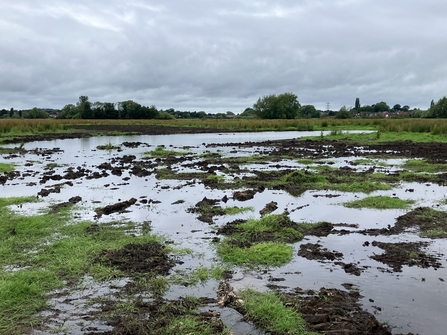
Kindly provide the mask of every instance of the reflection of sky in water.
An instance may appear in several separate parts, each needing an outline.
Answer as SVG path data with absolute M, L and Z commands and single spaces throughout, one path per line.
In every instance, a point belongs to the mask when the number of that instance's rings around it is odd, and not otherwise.
M 36 213 L 47 205 L 65 201 L 74 196 L 80 195 L 83 200 L 74 212 L 79 219 L 94 220 L 95 208 L 134 198 L 160 201 L 160 203 L 138 204 L 129 208 L 130 213 L 106 215 L 96 221 L 100 223 L 117 219 L 152 222 L 153 232 L 162 234 L 175 241 L 181 246 L 193 249 L 197 254 L 182 258 L 186 263 L 177 267 L 184 270 L 198 265 L 210 266 L 216 263 L 215 252 L 209 241 L 216 227 L 239 218 L 260 217 L 259 211 L 270 201 L 278 202 L 277 214 L 287 210 L 292 220 L 299 222 L 313 222 L 328 221 L 334 223 L 358 224 L 360 229 L 381 228 L 394 224 L 397 217 L 404 214 L 406 210 L 387 210 L 351 209 L 343 207 L 341 203 L 368 196 L 360 193 L 353 194 L 334 191 L 308 191 L 296 198 L 283 191 L 266 190 L 255 195 L 254 199 L 243 202 L 232 200 L 232 190 L 223 191 L 210 189 L 201 184 L 188 185 L 187 181 L 157 180 L 154 175 L 140 178 L 125 172 L 119 177 L 111 174 L 105 178 L 87 180 L 84 178 L 73 180 L 73 186 L 64 185 L 59 193 L 53 193 L 37 202 L 14 209 L 22 213 Z M 439 278 L 447 279 L 447 272 L 445 268 L 437 270 L 405 266 L 402 273 L 383 273 L 378 269 L 388 267 L 367 257 L 384 251 L 376 247 L 362 246 L 365 241 L 376 241 L 392 242 L 416 240 L 414 235 L 368 237 L 357 233 L 343 236 L 333 235 L 324 238 L 308 237 L 302 243 L 320 243 L 324 247 L 344 253 L 344 263 L 354 262 L 369 267 L 359 276 L 346 274 L 341 267 L 332 263 L 321 263 L 296 256 L 292 262 L 280 268 L 269 269 L 265 275 L 238 270 L 233 285 L 238 288 L 248 285 L 264 290 L 269 276 L 285 278 L 280 284 L 293 288 L 298 286 L 304 289 L 326 287 L 342 288 L 341 283 L 350 283 L 358 286 L 363 296 L 364 307 L 372 312 L 376 312 L 379 319 L 397 327 L 394 332 L 443 333 L 447 323 L 445 319 L 447 286 Z M 264 151 L 272 149 L 256 146 L 240 149 L 236 146 L 220 147 L 206 147 L 212 143 L 258 141 L 309 136 L 309 132 L 269 132 L 263 133 L 207 134 L 183 135 L 98 137 L 68 140 L 58 140 L 25 144 L 25 149 L 42 148 L 51 149 L 57 147 L 64 151 L 48 156 L 39 156 L 28 154 L 3 161 L 17 164 L 17 170 L 22 173 L 29 171 L 28 176 L 13 180 L 0 187 L 1 197 L 35 195 L 42 189 L 65 181 L 49 181 L 45 184 L 39 184 L 43 168 L 49 164 L 58 164 L 54 173 L 64 175 L 67 167 L 80 167 L 99 172 L 98 165 L 124 155 L 135 155 L 139 161 L 144 153 L 160 145 L 173 150 L 186 150 L 191 153 L 219 152 L 224 156 L 250 156 L 258 150 Z M 447 210 L 447 205 L 437 205 L 447 197 L 447 188 L 433 184 L 403 183 L 390 191 L 377 191 L 370 194 L 394 196 L 415 201 L 413 207 L 426 206 Z M 255 210 L 234 216 L 215 217 L 216 226 L 198 221 L 195 214 L 187 211 L 203 198 L 220 199 L 226 195 L 230 198 L 224 206 L 252 206 Z M 323 164 L 310 165 L 287 159 L 276 162 L 247 164 L 242 167 L 248 170 L 265 170 L 283 168 L 312 168 Z M 346 166 L 362 171 L 371 167 L 361 160 L 359 165 L 351 164 L 363 157 L 348 157 L 325 159 L 321 162 L 335 168 Z M 217 283 L 211 282 L 203 287 L 175 288 L 169 292 L 170 299 L 188 292 L 213 296 Z M 396 171 L 405 160 L 400 159 L 374 159 L 370 162 L 379 171 Z M 96 146 L 105 144 L 120 145 L 123 141 L 148 143 L 149 147 L 128 148 L 121 146 L 122 152 L 97 150 Z M 447 253 L 445 240 L 435 240 L 428 249 L 432 253 Z M 183 172 L 194 172 L 194 168 L 176 164 L 173 169 Z M 251 172 L 242 172 L 233 176 L 241 177 Z M 380 306 L 382 311 L 377 311 L 371 306 Z M 296 255 L 300 243 L 296 243 L 295 250 Z M 339 195 L 330 198 L 323 195 Z M 179 204 L 172 204 L 179 200 L 184 200 Z M 441 262 L 447 263 L 444 255 Z M 27 162 L 34 165 L 25 166 Z

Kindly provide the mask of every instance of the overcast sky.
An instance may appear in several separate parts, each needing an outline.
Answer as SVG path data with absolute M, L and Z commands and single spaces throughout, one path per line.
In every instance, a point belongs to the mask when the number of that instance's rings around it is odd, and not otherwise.
M 301 104 L 310 104 L 324 110 L 328 101 L 332 110 L 353 106 L 357 96 L 363 105 L 384 101 L 391 106 L 398 104 L 427 109 L 432 99 L 436 101 L 447 94 L 447 0 L 304 0 L 260 1 L 242 0 L 136 0 L 126 1 L 104 0 L 0 0 L 0 108 L 25 109 L 35 107 L 61 108 L 68 103 L 77 103 L 79 95 L 88 95 L 90 101 L 113 102 L 132 100 L 144 105 L 154 105 L 160 109 L 173 108 L 179 110 L 240 113 L 264 95 L 291 92 L 296 94 Z

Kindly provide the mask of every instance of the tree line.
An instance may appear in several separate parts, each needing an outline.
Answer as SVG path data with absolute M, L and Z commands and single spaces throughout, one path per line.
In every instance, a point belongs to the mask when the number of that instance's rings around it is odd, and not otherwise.
M 132 100 L 115 103 L 109 102 L 90 102 L 88 96 L 80 96 L 78 102 L 66 105 L 60 110 L 34 108 L 29 110 L 0 109 L 0 118 L 26 118 L 33 119 L 54 117 L 58 119 L 172 119 L 235 118 L 285 119 L 330 117 L 339 118 L 366 117 L 382 117 L 386 116 L 422 118 L 447 118 L 447 97 L 443 97 L 436 102 L 432 100 L 427 110 L 414 109 L 410 111 L 410 106 L 397 104 L 392 107 L 383 101 L 370 105 L 361 105 L 359 97 L 355 99 L 354 107 L 341 107 L 338 111 L 326 110 L 318 110 L 312 105 L 301 105 L 295 93 L 288 92 L 277 95 L 272 94 L 261 97 L 250 107 L 246 108 L 242 113 L 237 115 L 230 111 L 223 113 L 207 113 L 203 111 L 196 112 L 184 111 L 177 111 L 172 108 L 165 110 L 158 110 L 154 105 L 144 106 Z

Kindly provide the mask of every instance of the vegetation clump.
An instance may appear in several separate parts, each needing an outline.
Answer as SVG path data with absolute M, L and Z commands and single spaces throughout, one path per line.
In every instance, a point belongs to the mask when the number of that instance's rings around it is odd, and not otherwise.
M 268 333 L 275 334 L 287 334 L 304 335 L 317 334 L 307 330 L 307 324 L 300 314 L 293 309 L 286 306 L 276 294 L 272 292 L 259 292 L 248 288 L 238 292 L 238 296 L 242 299 L 244 303 L 241 309 L 245 319 L 253 321 L 254 324 Z
M 0 173 L 9 172 L 14 171 L 14 167 L 15 168 L 13 164 L 5 163 L 0 163 Z
M 217 231 L 226 236 L 218 245 L 217 251 L 223 260 L 240 265 L 266 265 L 279 266 L 288 262 L 292 257 L 293 250 L 291 246 L 287 244 L 299 241 L 303 238 L 304 227 L 290 220 L 287 213 L 266 215 L 259 219 L 239 220 L 228 224 Z
M 144 153 L 147 155 L 154 157 L 166 157 L 181 156 L 187 154 L 187 152 L 181 151 L 168 150 L 163 147 L 165 146 L 159 146 L 154 149 L 154 150 Z
M 409 200 L 402 200 L 397 197 L 381 196 L 372 196 L 365 198 L 344 203 L 343 206 L 350 208 L 362 208 L 385 209 L 404 209 L 409 207 L 415 201 Z

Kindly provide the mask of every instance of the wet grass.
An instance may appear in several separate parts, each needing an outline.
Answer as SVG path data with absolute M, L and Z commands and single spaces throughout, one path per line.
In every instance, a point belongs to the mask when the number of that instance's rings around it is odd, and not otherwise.
M 149 235 L 138 236 L 126 234 L 127 225 L 119 224 L 111 224 L 98 227 L 87 221 L 67 224 L 71 221 L 70 210 L 67 206 L 56 213 L 25 216 L 14 213 L 9 206 L 19 206 L 28 202 L 35 201 L 35 197 L 28 198 L 0 198 L 0 267 L 4 270 L 0 272 L 0 334 L 24 334 L 26 329 L 37 326 L 41 320 L 36 316 L 39 311 L 46 306 L 46 293 L 55 289 L 65 286 L 67 282 L 75 284 L 82 277 L 87 274 L 100 281 L 126 276 L 121 270 L 93 261 L 105 250 L 113 250 L 118 249 L 130 243 L 143 243 L 151 241 L 159 241 L 160 237 Z
M 299 138 L 302 140 L 312 139 L 313 140 L 332 140 L 343 141 L 349 143 L 367 144 L 378 143 L 401 141 L 426 142 L 447 142 L 447 133 L 416 132 L 407 131 L 393 132 L 395 131 L 386 132 L 382 131 L 378 132 L 364 133 L 354 134 L 341 131 L 337 131 L 325 136 L 308 136 Z
M 163 147 L 165 146 L 159 146 L 154 149 L 154 150 L 143 153 L 143 155 L 147 155 L 152 157 L 156 157 L 160 158 L 167 157 L 181 156 L 189 153 L 185 151 L 180 151 L 168 150 Z
M 424 237 L 435 238 L 447 238 L 447 212 L 441 211 L 426 207 L 423 207 L 419 211 L 415 212 L 418 217 L 422 220 L 420 224 L 420 236 Z
M 259 219 L 250 219 L 241 223 L 228 225 L 220 230 L 220 233 L 227 235 L 217 246 L 217 253 L 224 261 L 238 265 L 259 266 L 257 265 L 276 266 L 284 265 L 292 259 L 293 255 L 293 248 L 286 243 L 293 243 L 299 241 L 303 238 L 303 233 L 307 227 L 291 221 L 286 213 L 281 214 L 273 214 L 267 215 Z
M 238 245 L 233 239 L 225 239 L 218 245 L 217 252 L 224 261 L 237 265 L 245 265 L 251 267 L 255 267 L 260 265 L 269 266 L 281 266 L 289 262 L 293 256 L 293 248 L 285 243 L 271 242 L 262 242 L 253 244 L 247 247 Z
M 14 164 L 2 163 L 0 163 L 0 173 L 9 172 L 14 171 Z
M 395 197 L 383 196 L 372 196 L 361 199 L 343 203 L 344 206 L 350 208 L 361 208 L 384 209 L 405 209 L 410 207 L 410 205 L 414 203 L 414 201 L 408 200 L 403 200 L 399 198 Z
M 271 292 L 259 292 L 248 288 L 238 292 L 238 295 L 243 301 L 244 318 L 252 321 L 259 328 L 263 329 L 269 334 L 285 334 L 304 335 L 317 334 L 307 330 L 307 325 L 301 315 L 291 308 L 285 306 L 278 296 Z
M 104 150 L 108 151 L 120 149 L 120 146 L 118 145 L 114 145 L 110 142 L 106 143 L 108 144 L 102 145 L 98 145 L 96 148 L 99 150 Z
M 410 170 L 414 172 L 436 173 L 443 172 L 447 172 L 447 164 L 440 163 L 436 163 L 428 162 L 427 160 L 423 159 L 409 159 L 401 166 L 402 168 Z
M 198 284 L 203 284 L 211 280 L 221 280 L 224 274 L 230 271 L 228 266 L 223 265 L 219 264 L 212 265 L 211 267 L 206 267 L 202 264 L 191 270 L 175 270 L 176 273 L 170 276 L 169 281 L 174 284 L 181 285 L 190 285 L 194 286 Z

